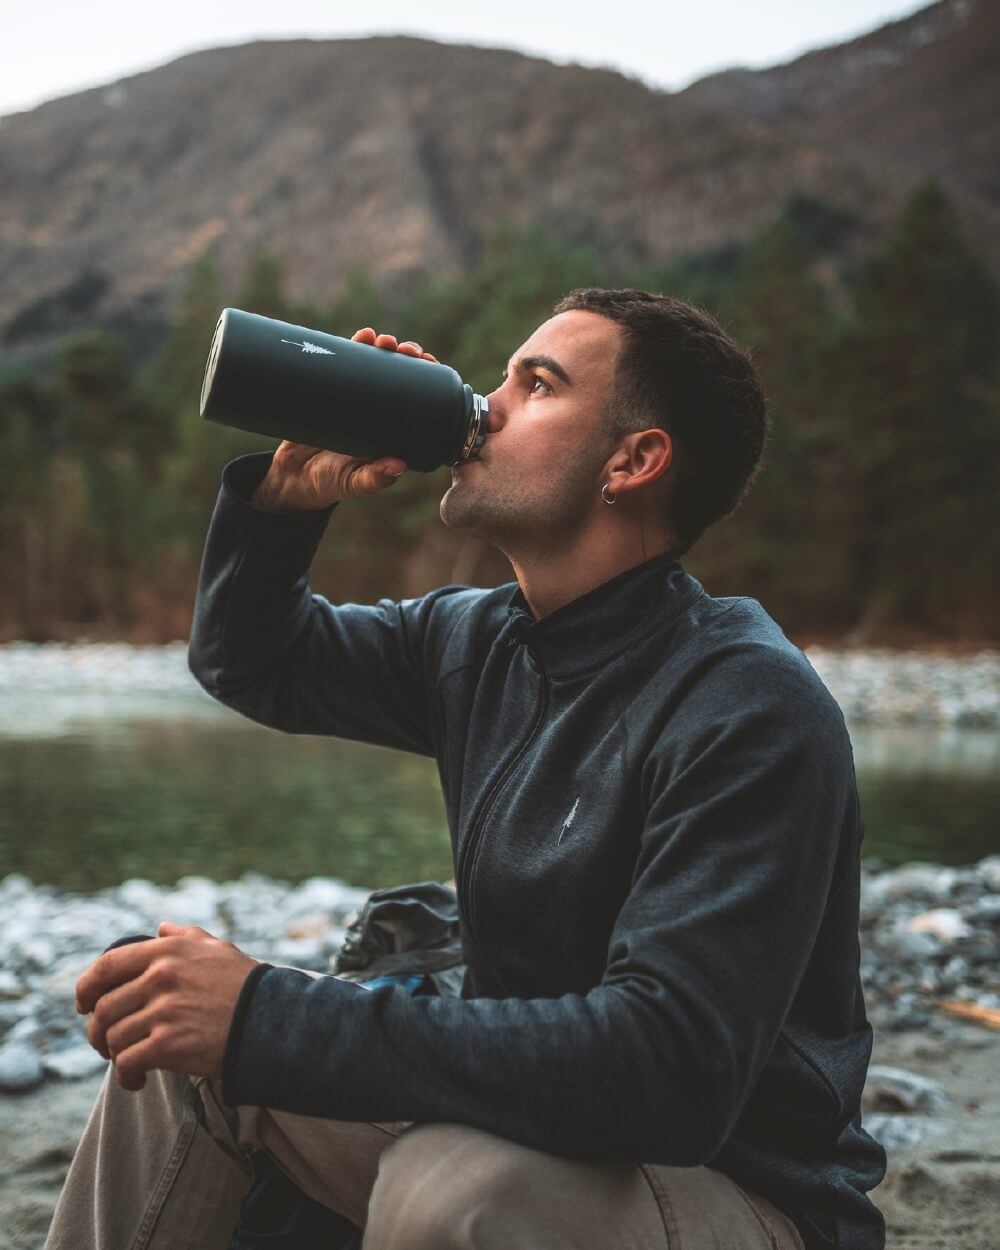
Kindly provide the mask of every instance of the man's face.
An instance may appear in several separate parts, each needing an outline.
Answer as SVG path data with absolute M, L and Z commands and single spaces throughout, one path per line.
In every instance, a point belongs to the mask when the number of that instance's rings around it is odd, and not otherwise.
M 612 393 L 616 362 L 622 342 L 622 330 L 614 321 L 591 312 L 576 310 L 559 314 L 542 324 L 510 358 L 502 384 L 489 395 L 490 413 L 487 438 L 477 459 L 452 467 L 452 484 L 441 501 L 440 514 L 445 524 L 489 541 L 511 554 L 525 548 L 553 550 L 573 544 L 599 505 L 604 469 L 613 446 L 606 429 L 606 412 Z

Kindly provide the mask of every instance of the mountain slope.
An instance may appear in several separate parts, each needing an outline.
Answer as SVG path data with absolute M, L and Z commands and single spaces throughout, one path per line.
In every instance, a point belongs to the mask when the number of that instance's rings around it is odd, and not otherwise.
M 788 132 L 807 130 L 815 138 L 832 147 L 921 168 L 1000 205 L 1000 5 L 993 0 L 941 0 L 926 9 L 842 45 L 815 51 L 787 64 L 762 71 L 732 70 L 704 78 L 682 93 L 682 97 L 705 106 L 785 127 Z
M 588 243 L 622 264 L 670 258 L 746 237 L 777 212 L 790 193 L 804 191 L 848 211 L 870 231 L 879 231 L 929 165 L 905 157 L 903 138 L 887 138 L 903 152 L 895 166 L 872 160 L 862 132 L 874 130 L 864 92 L 879 90 L 880 74 L 870 74 L 833 121 L 786 117 L 809 91 L 782 87 L 790 101 L 775 117 L 697 85 L 681 94 L 660 93 L 614 72 L 563 66 L 509 52 L 441 45 L 408 37 L 261 43 L 191 54 L 164 67 L 3 119 L 0 136 L 0 341 L 6 360 L 39 356 L 68 332 L 112 318 L 157 322 L 168 312 L 193 259 L 212 246 L 225 283 L 237 282 L 253 254 L 266 249 L 282 260 L 292 298 L 326 301 L 334 294 L 351 265 L 363 260 L 382 284 L 396 287 L 420 271 L 456 272 L 474 256 L 485 234 L 499 221 L 543 225 L 571 241 Z M 984 155 L 979 183 L 945 172 L 985 238 L 1000 241 L 1000 208 L 982 198 L 996 167 Z M 930 55 L 960 33 L 957 27 L 923 49 Z M 790 81 L 790 67 L 770 72 Z M 809 82 L 824 73 L 816 61 Z

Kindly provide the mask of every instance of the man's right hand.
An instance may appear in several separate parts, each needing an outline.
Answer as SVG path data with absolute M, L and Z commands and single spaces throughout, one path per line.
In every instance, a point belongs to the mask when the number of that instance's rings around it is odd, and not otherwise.
M 372 494 L 391 486 L 408 467 L 396 456 L 369 461 L 285 440 L 277 448 L 267 474 L 257 489 L 251 502 L 258 509 L 275 512 L 310 510 L 322 510 L 347 498 Z M 352 336 L 353 340 L 379 349 L 395 351 L 434 362 L 436 358 L 411 340 L 399 344 L 393 335 L 378 334 L 370 327 L 358 331 Z

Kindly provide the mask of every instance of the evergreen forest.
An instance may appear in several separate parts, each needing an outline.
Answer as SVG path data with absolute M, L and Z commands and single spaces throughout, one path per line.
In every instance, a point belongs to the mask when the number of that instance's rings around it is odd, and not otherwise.
M 684 561 L 714 595 L 745 594 L 758 598 L 794 640 L 899 645 L 996 640 L 1000 604 L 1000 290 L 938 185 L 916 187 L 886 236 L 865 247 L 844 213 L 800 196 L 750 242 L 676 262 L 612 271 L 595 251 L 565 244 L 554 234 L 505 226 L 490 235 L 471 271 L 458 278 L 416 277 L 402 294 L 386 295 L 359 266 L 323 307 L 289 300 L 278 259 L 258 255 L 237 290 L 222 289 L 210 252 L 195 263 L 157 355 L 136 363 L 117 337 L 100 328 L 65 342 L 51 370 L 0 372 L 0 452 L 5 488 L 0 497 L 0 639 L 122 638 L 141 643 L 187 637 L 203 541 L 225 462 L 275 443 L 206 423 L 199 415 L 199 395 L 209 344 L 221 308 L 230 305 L 344 336 L 365 325 L 417 340 L 484 394 L 495 388 L 507 358 L 568 290 L 581 286 L 636 286 L 688 299 L 712 311 L 739 342 L 753 346 L 771 407 L 773 431 L 763 474 L 741 510 L 706 533 Z M 437 516 L 448 470 L 406 474 L 391 491 L 340 509 L 313 565 L 312 588 L 337 602 L 415 595 L 450 581 L 495 585 L 512 575 L 500 554 L 445 530 Z

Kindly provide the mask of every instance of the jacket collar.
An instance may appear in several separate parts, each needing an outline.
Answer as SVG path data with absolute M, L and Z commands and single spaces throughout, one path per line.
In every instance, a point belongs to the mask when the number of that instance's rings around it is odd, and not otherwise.
M 627 570 L 536 621 L 519 586 L 514 589 L 507 608 L 508 621 L 503 633 L 508 645 L 526 644 L 531 654 L 538 657 L 548 674 L 556 679 L 578 675 L 608 663 L 651 630 L 660 627 L 703 592 L 699 583 L 685 572 L 676 553 L 666 552 Z

